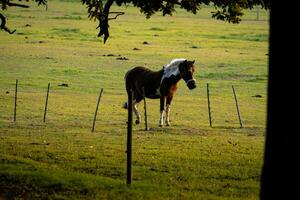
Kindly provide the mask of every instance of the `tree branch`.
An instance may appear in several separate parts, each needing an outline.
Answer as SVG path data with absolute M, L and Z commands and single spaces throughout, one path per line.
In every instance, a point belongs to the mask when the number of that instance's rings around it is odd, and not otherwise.
M 2 29 L 10 34 L 13 34 L 16 30 L 15 28 L 12 32 L 6 25 L 6 20 L 4 16 L 0 13 L 0 17 L 1 21 L 0 29 L 2 30 Z
M 109 12 L 109 14 L 116 14 L 116 16 L 111 18 L 108 18 L 108 20 L 117 19 L 118 16 L 126 14 L 123 12 Z
M 3 29 L 5 27 L 6 21 L 5 17 L 0 13 L 0 17 L 1 21 L 0 29 Z
M 99 20 L 99 24 L 100 30 L 98 36 L 98 37 L 102 37 L 100 36 L 104 35 L 104 43 L 105 43 L 109 36 L 109 30 L 108 32 L 109 26 L 108 22 L 109 18 L 108 18 L 110 11 L 109 13 L 110 8 L 114 2 L 114 0 L 108 0 L 105 5 L 102 13 L 98 13 L 100 14 Z
M 28 8 L 31 6 L 20 4 L 15 3 L 7 2 L 7 5 L 11 7 L 17 7 Z

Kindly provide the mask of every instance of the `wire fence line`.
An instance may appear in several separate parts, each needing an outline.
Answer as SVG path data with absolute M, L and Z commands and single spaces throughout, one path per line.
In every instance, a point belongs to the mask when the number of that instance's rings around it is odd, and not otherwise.
M 116 107 L 116 103 L 121 101 L 119 97 L 115 100 L 115 104 L 111 103 L 110 97 L 104 99 L 100 108 L 95 110 L 98 95 L 101 87 L 98 87 L 98 91 L 94 93 L 90 93 L 86 94 L 79 91 L 73 91 L 72 88 L 78 86 L 74 84 L 70 85 L 65 85 L 61 86 L 52 84 L 45 84 L 44 90 L 33 91 L 35 90 L 28 86 L 23 87 L 21 82 L 16 80 L 15 89 L 11 88 L 11 91 L 5 91 L 6 105 L 9 109 L 1 109 L 3 112 L 0 117 L 9 116 L 13 109 L 13 120 L 14 122 L 22 120 L 22 117 L 18 118 L 21 115 L 26 116 L 31 115 L 25 119 L 36 119 L 42 116 L 41 119 L 44 123 L 48 123 L 47 117 L 49 116 L 51 121 L 60 120 L 64 121 L 71 120 L 70 117 L 81 123 L 88 123 L 87 120 L 94 121 L 91 130 L 94 131 L 96 122 L 99 123 L 108 123 L 110 120 L 105 120 L 101 117 L 97 120 L 92 118 L 103 111 L 106 116 L 108 112 L 116 116 L 122 114 L 123 116 L 126 112 L 114 108 L 121 108 L 121 102 Z M 244 96 L 240 102 L 240 96 L 239 92 L 242 86 L 238 86 L 233 93 L 229 91 L 232 88 L 221 89 L 210 83 L 210 93 L 200 95 L 191 99 L 195 102 L 195 108 L 199 109 L 196 104 L 200 104 L 201 109 L 206 109 L 208 110 L 206 118 L 202 112 L 202 117 L 195 116 L 195 118 L 199 117 L 199 120 L 204 121 L 199 124 L 206 124 L 212 127 L 218 125 L 217 121 L 224 121 L 229 125 L 231 122 L 235 127 L 238 123 L 242 128 L 244 123 L 247 127 L 248 120 L 244 121 L 245 112 L 237 106 L 243 107 L 245 97 Z M 127 97 L 125 89 L 121 92 L 119 91 L 116 96 L 123 96 L 125 101 Z M 114 90 L 111 90 L 104 88 L 105 91 L 104 96 L 109 93 L 114 95 Z M 125 118 L 120 116 L 117 121 L 121 123 Z M 233 99 L 230 101 L 224 101 L 224 97 Z M 92 88 L 89 86 L 79 85 L 83 88 Z M 262 96 L 257 95 L 256 98 L 262 98 Z M 208 100 L 210 105 L 206 106 L 207 102 Z M 226 95 L 222 94 L 226 90 Z M 181 100 L 186 98 L 181 96 Z M 3 103 L 1 107 L 5 107 Z M 106 110 L 102 110 L 104 106 Z

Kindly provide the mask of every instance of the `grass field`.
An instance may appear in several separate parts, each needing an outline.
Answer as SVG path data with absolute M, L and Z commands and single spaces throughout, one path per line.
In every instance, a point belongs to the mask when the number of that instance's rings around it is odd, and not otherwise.
M 48 11 L 33 4 L 29 9 L 11 8 L 3 13 L 7 16 L 7 24 L 11 29 L 16 28 L 17 32 L 13 35 L 0 31 L 0 199 L 193 199 L 258 199 L 260 175 L 263 159 L 263 153 L 265 134 L 268 66 L 268 12 L 261 10 L 259 22 L 254 11 L 247 11 L 241 23 L 237 25 L 215 20 L 210 17 L 211 7 L 203 7 L 196 16 L 179 9 L 173 16 L 163 16 L 157 14 L 147 20 L 135 7 L 113 7 L 112 11 L 123 11 L 127 13 L 110 22 L 110 37 L 104 46 L 101 38 L 97 38 L 96 22 L 88 20 L 85 7 L 78 1 L 50 1 Z M 133 126 L 133 182 L 130 187 L 126 187 L 126 129 L 127 111 L 121 108 L 127 98 L 124 87 L 124 75 L 129 68 L 140 65 L 157 70 L 174 58 L 184 58 L 195 60 L 197 85 L 195 90 L 189 91 L 184 82 L 180 82 L 178 92 L 174 98 L 171 109 L 171 127 L 158 128 L 159 110 L 159 100 L 147 100 L 149 131 L 143 131 L 143 124 Z M 95 108 L 100 88 L 104 88 L 98 115 L 95 134 L 90 132 Z M 237 93 L 244 128 L 239 128 L 231 86 L 234 85 Z M 213 127 L 209 127 L 206 94 L 206 83 L 210 84 Z M 19 80 L 17 121 L 13 123 L 14 97 L 15 79 Z M 46 124 L 42 122 L 47 83 L 51 84 Z M 69 87 L 60 87 L 61 83 L 66 83 Z M 118 60 L 125 57 L 129 60 Z

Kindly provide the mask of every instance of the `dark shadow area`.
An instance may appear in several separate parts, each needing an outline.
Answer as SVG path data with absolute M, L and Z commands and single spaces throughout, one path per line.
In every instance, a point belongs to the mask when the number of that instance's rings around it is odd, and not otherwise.
M 297 127 L 298 113 L 296 110 L 299 104 L 297 96 L 298 88 L 294 88 L 297 86 L 298 74 L 296 71 L 298 67 L 298 51 L 294 50 L 299 39 L 299 30 L 292 24 L 296 24 L 297 14 L 296 7 L 287 9 L 282 8 L 282 2 L 272 1 L 270 15 L 270 39 L 269 68 L 267 122 L 267 130 L 265 148 L 264 166 L 262 170 L 260 199 L 264 200 L 287 199 L 298 199 L 299 182 L 298 178 L 299 170 L 299 155 L 296 154 L 299 152 L 299 142 L 298 137 L 299 132 Z M 284 17 L 282 16 L 288 16 L 288 19 Z

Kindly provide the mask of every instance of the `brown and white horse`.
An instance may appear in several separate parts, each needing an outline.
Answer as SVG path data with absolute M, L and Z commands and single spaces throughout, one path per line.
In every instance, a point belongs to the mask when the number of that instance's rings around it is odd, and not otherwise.
M 133 110 L 136 116 L 136 124 L 140 124 L 140 115 L 137 109 L 137 106 L 140 101 L 143 100 L 143 92 L 142 88 L 144 87 L 145 95 L 147 98 L 156 99 L 160 98 L 160 113 L 159 126 L 163 126 L 164 110 L 164 103 L 166 98 L 166 116 L 165 120 L 166 126 L 170 125 L 169 119 L 171 102 L 176 91 L 178 87 L 177 84 L 182 79 L 186 82 L 187 86 L 190 90 L 196 88 L 196 81 L 193 76 L 195 71 L 194 61 L 189 61 L 185 59 L 173 59 L 171 62 L 158 71 L 153 71 L 144 67 L 136 67 L 128 71 L 125 76 L 126 87 L 127 93 L 132 90 L 134 94 L 133 99 Z M 127 103 L 125 103 L 124 108 L 127 108 Z

